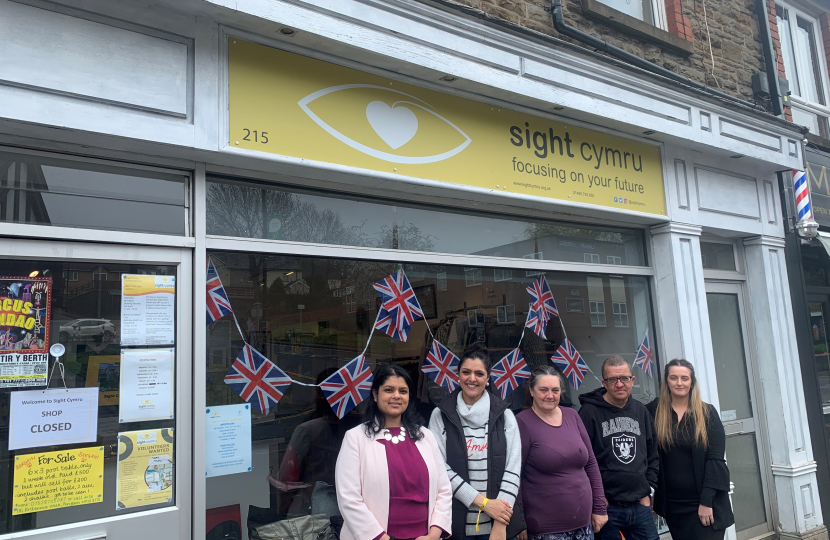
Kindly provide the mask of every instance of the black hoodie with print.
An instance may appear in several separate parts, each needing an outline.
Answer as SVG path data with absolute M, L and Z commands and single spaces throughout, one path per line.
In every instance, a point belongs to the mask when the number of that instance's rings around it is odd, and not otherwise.
M 637 501 L 650 494 L 652 488 L 656 488 L 658 479 L 659 461 L 656 437 L 651 416 L 643 404 L 631 397 L 621 409 L 604 400 L 605 389 L 601 387 L 579 397 L 581 406 L 579 413 L 592 443 L 593 450 L 600 470 L 606 498 L 610 501 L 628 503 Z

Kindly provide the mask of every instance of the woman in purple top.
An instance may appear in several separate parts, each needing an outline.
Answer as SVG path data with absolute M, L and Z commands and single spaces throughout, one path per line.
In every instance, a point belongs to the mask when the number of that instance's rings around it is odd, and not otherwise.
M 532 400 L 532 406 L 516 416 L 522 443 L 522 472 L 520 494 L 530 540 L 591 540 L 607 521 L 605 497 L 600 474 L 588 435 L 579 416 L 573 409 L 560 407 L 559 403 L 564 379 L 550 364 L 534 368 L 527 385 L 529 396 Z

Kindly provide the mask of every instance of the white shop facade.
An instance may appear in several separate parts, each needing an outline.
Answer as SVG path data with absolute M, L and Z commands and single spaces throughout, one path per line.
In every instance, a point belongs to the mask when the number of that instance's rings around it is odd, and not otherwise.
M 652 378 L 635 367 L 635 399 L 653 400 L 665 361 L 684 357 L 695 364 L 705 400 L 719 408 L 725 426 L 737 525 L 728 535 L 740 539 L 824 535 L 783 256 L 784 230 L 777 172 L 803 168 L 801 132 L 771 116 L 709 98 L 560 43 L 519 35 L 407 0 L 383 3 L 348 1 L 157 2 L 151 7 L 137 2 L 0 0 L 0 272 L 0 293 L 17 299 L 16 283 L 47 276 L 50 286 L 48 319 L 32 333 L 10 325 L 4 351 L 62 343 L 66 388 L 98 388 L 95 441 L 8 449 L 13 393 L 45 387 L 0 376 L 0 485 L 0 538 L 248 538 L 248 525 L 317 515 L 334 519 L 333 466 L 344 431 L 360 422 L 361 405 L 339 420 L 314 386 L 292 384 L 269 413 L 243 412 L 245 471 L 217 474 L 208 444 L 211 409 L 246 404 L 223 380 L 231 364 L 247 344 L 302 384 L 316 385 L 364 349 L 378 308 L 372 283 L 402 267 L 425 313 L 403 342 L 375 333 L 365 356 L 371 367 L 393 362 L 407 368 L 418 383 L 418 405 L 426 415 L 445 394 L 419 371 L 432 335 L 457 354 L 475 340 L 486 344 L 496 358 L 518 346 L 529 303 L 525 287 L 544 273 L 561 313 L 544 338 L 524 336 L 521 350 L 530 366 L 545 363 L 564 338 L 563 327 L 594 373 L 611 353 L 633 359 L 646 331 L 659 367 Z M 124 276 L 175 277 L 174 330 L 162 347 L 173 356 L 171 417 L 124 418 L 128 353 L 159 350 L 152 342 L 129 345 Z M 100 500 L 44 502 L 20 482 L 18 463 L 59 453 L 78 455 L 95 451 L 102 461 Z M 235 313 L 204 324 L 206 260 L 211 259 Z M 166 459 L 129 469 L 142 433 L 158 433 Z M 600 385 L 590 373 L 569 400 Z M 520 408 L 522 389 L 510 398 Z

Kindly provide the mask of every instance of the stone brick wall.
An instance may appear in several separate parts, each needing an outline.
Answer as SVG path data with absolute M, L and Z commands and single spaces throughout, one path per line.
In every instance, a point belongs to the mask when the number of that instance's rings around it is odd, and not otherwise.
M 675 23 L 668 29 L 677 35 L 694 43 L 694 54 L 686 57 L 624 32 L 585 15 L 578 0 L 563 0 L 565 22 L 579 29 L 679 74 L 745 100 L 752 101 L 751 77 L 753 73 L 766 70 L 760 38 L 755 0 L 705 0 L 709 35 L 711 39 L 711 55 L 704 16 L 704 0 L 666 0 L 669 21 Z M 545 10 L 550 6 L 549 0 L 439 0 L 444 3 L 458 3 L 531 29 L 564 39 L 553 28 L 550 12 Z

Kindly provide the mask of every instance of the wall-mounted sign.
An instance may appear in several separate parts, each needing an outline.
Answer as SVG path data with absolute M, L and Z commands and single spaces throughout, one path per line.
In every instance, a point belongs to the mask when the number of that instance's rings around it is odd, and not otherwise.
M 47 376 L 52 282 L 52 278 L 2 277 L 0 281 L 0 388 L 11 388 L 46 385 Z
M 121 345 L 126 346 L 161 345 L 171 345 L 175 343 L 175 276 L 139 275 L 123 274 L 122 279 L 121 314 L 122 318 Z
M 830 226 L 830 175 L 828 175 L 828 168 L 830 168 L 830 157 L 815 152 L 807 151 L 806 156 L 807 161 L 806 170 L 811 198 L 811 203 L 814 219 L 822 226 Z M 787 178 L 791 178 L 790 174 Z
M 121 351 L 119 422 L 128 422 L 171 419 L 175 416 L 173 410 L 174 402 L 174 365 L 175 349 L 125 349 Z
M 499 192 L 534 196 L 662 215 L 666 211 L 660 151 L 651 145 L 418 87 L 280 50 L 231 38 L 229 42 L 229 146 L 481 188 Z
M 153 504 L 173 504 L 174 464 L 173 442 L 174 430 L 170 428 L 145 431 L 122 432 L 118 434 L 119 454 L 117 470 L 117 501 L 116 506 L 117 510 Z
M 102 446 L 16 456 L 14 462 L 13 515 L 24 514 L 59 508 L 102 502 L 103 498 L 104 450 Z
M 9 450 L 56 445 L 64 445 L 95 441 L 97 437 L 98 403 L 98 388 L 64 388 L 59 389 L 10 392 L 10 405 Z

